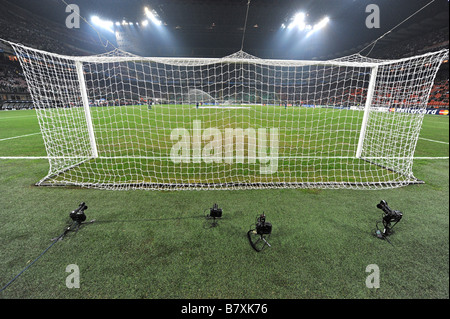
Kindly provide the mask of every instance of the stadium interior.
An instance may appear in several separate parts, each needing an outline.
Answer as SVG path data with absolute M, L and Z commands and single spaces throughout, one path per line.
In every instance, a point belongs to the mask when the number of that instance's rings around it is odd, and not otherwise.
M 0 299 L 68 299 L 72 305 L 75 299 L 156 299 L 151 309 L 178 318 L 188 304 L 217 305 L 216 316 L 226 312 L 223 301 L 245 298 L 269 306 L 268 317 L 283 317 L 280 312 L 293 313 L 286 302 L 275 304 L 273 299 L 288 299 L 297 311 L 300 299 L 338 299 L 449 299 L 449 0 L 5 0 L 0 0 L 0 204 L 3 220 L 0 230 Z M 381 21 L 369 20 L 368 6 L 377 3 Z M 81 269 L 81 290 L 79 279 L 71 266 Z M 405 215 L 394 234 L 390 222 L 397 223 Z M 255 242 L 268 247 L 260 254 Z M 183 299 L 176 305 L 164 299 Z
M 113 10 L 101 0 L 90 5 L 85 1 L 78 1 L 82 17 L 88 17 L 101 10 L 103 16 L 116 21 L 113 34 L 83 20 L 79 28 L 69 28 L 64 24 L 68 14 L 64 12 L 65 4 L 60 1 L 40 1 L 38 6 L 30 1 L 15 1 L 3 0 L 0 15 L 0 38 L 45 51 L 66 55 L 89 55 L 105 53 L 115 48 L 142 56 L 217 57 L 222 57 L 238 51 L 243 33 L 247 2 L 238 0 L 216 1 L 181 0 L 171 1 L 128 1 L 125 7 L 121 1 L 113 1 L 121 10 Z M 308 5 L 308 18 L 317 20 L 327 12 L 334 12 L 332 20 L 342 26 L 342 31 L 325 32 L 301 46 L 305 39 L 296 40 L 293 35 L 282 34 L 293 12 L 298 10 L 299 4 L 306 6 L 302 1 L 287 1 L 274 7 L 271 1 L 263 0 L 250 7 L 243 50 L 258 57 L 267 58 L 327 60 L 358 53 L 375 39 L 375 31 L 365 28 L 354 30 L 344 27 L 343 20 L 353 19 L 354 23 L 363 24 L 366 14 L 350 15 L 345 13 L 350 5 L 354 12 L 363 11 L 367 1 L 363 1 L 357 4 L 353 1 L 345 5 L 320 1 Z M 439 50 L 449 46 L 449 29 L 448 12 L 442 11 L 441 4 L 426 8 L 403 25 L 383 37 L 360 54 L 382 59 L 397 59 Z M 19 63 L 11 47 L 0 41 L 0 110 L 32 108 L 33 104 Z M 449 108 L 448 62 L 443 64 L 437 77 L 429 99 L 429 108 Z M 143 26 L 143 8 L 149 8 L 161 19 L 161 26 Z M 346 41 L 331 41 L 349 32 L 353 37 L 345 37 Z M 387 8 L 381 7 L 380 11 L 387 15 Z M 384 26 L 378 33 L 386 30 Z

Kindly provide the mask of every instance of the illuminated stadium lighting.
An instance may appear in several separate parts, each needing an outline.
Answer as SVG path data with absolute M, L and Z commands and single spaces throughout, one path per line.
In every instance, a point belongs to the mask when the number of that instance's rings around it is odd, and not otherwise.
M 296 27 L 298 30 L 302 31 L 306 30 L 310 30 L 314 27 L 310 26 L 312 25 L 306 24 L 306 14 L 302 12 L 299 12 L 293 17 L 291 23 L 286 27 L 287 26 L 283 23 L 281 27 L 283 29 L 292 29 Z
M 104 20 L 103 20 L 97 16 L 92 16 L 91 18 L 91 22 L 95 25 L 105 29 L 113 33 L 114 32 L 112 29 L 113 25 L 114 25 L 112 21 Z
M 145 6 L 144 11 L 146 15 L 154 24 L 158 26 L 162 25 L 162 23 L 158 18 L 158 17 L 157 13 L 153 10 L 151 11 L 146 7 Z
M 292 22 L 289 24 L 288 28 L 290 29 L 296 26 L 301 30 L 304 30 L 306 26 L 305 19 L 305 14 L 302 12 L 300 12 L 295 15 Z
M 145 27 L 146 26 L 148 25 L 148 20 L 143 20 L 141 23 L 141 25 Z
M 330 21 L 328 17 L 326 17 L 321 20 L 321 21 L 314 25 L 307 34 L 306 37 L 308 37 L 310 36 L 317 31 L 318 31 L 324 28 L 329 22 Z
M 324 18 L 320 21 L 320 22 L 315 25 L 314 25 L 313 29 L 315 30 L 319 30 L 323 28 L 328 24 L 329 20 L 329 19 L 330 18 L 326 17 Z
M 115 22 L 116 27 L 117 26 L 120 26 L 121 24 L 121 23 L 117 21 L 118 22 Z

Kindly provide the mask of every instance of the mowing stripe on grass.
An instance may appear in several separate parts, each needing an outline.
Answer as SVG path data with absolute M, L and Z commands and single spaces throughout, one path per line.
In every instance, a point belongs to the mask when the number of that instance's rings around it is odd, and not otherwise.
M 0 117 L 0 120 L 7 119 L 15 119 L 22 118 L 33 117 L 37 118 L 37 116 L 35 115 L 22 115 L 20 116 L 4 117 Z

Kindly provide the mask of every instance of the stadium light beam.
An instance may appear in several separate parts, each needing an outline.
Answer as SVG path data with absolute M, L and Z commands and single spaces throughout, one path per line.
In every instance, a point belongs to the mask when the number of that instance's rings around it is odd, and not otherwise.
M 304 30 L 306 26 L 305 19 L 305 14 L 302 12 L 300 12 L 295 15 L 292 21 L 288 26 L 288 29 L 291 29 L 297 26 L 300 30 Z
M 324 17 L 326 18 L 323 18 L 320 22 L 315 25 L 314 25 L 313 29 L 315 30 L 319 30 L 324 28 L 328 23 L 329 22 L 329 18 L 328 17 Z
M 114 24 L 112 21 L 102 19 L 97 16 L 92 16 L 91 18 L 91 22 L 95 25 L 114 33 L 113 29 L 112 28 Z
M 306 38 L 307 38 L 317 31 L 321 30 L 322 29 L 329 23 L 330 19 L 327 17 L 325 17 L 311 28 L 309 32 L 307 33 Z
M 151 11 L 146 7 L 145 7 L 144 11 L 146 15 L 152 22 L 153 23 L 158 26 L 162 25 L 162 21 L 158 19 L 156 12 L 152 11 Z

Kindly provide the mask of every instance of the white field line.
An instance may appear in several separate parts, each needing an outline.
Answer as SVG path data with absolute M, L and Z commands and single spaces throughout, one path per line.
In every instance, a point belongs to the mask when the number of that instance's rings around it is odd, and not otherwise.
M 446 144 L 449 145 L 449 142 L 447 142 L 435 140 L 425 138 L 419 137 L 419 139 L 420 139 L 433 142 L 438 143 Z
M 34 133 L 23 135 L 11 137 L 0 139 L 0 141 L 3 141 L 13 139 L 24 137 L 30 136 L 34 135 L 41 134 L 41 132 L 36 132 L 38 133 Z

